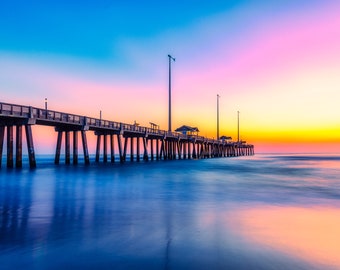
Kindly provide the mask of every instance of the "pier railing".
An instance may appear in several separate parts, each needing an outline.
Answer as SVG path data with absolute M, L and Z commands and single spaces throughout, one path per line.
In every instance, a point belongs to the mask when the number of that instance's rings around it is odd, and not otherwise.
M 43 122 L 48 123 L 73 125 L 82 126 L 88 126 L 93 129 L 105 129 L 114 130 L 122 132 L 127 131 L 139 133 L 144 134 L 148 134 L 167 137 L 181 138 L 184 139 L 189 137 L 185 135 L 177 132 L 172 132 L 153 128 L 119 122 L 84 116 L 51 110 L 48 110 L 40 108 L 29 106 L 5 103 L 0 103 L 0 115 L 13 117 L 24 118 L 30 118 L 38 120 L 41 124 Z

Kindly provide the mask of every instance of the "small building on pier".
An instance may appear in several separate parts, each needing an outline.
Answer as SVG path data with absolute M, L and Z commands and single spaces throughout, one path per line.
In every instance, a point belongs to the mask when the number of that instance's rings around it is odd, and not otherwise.
M 183 134 L 184 135 L 190 136 L 191 135 L 197 136 L 199 131 L 200 130 L 196 127 L 192 127 L 185 125 L 184 125 L 180 127 L 175 130 L 175 131 Z
M 223 135 L 224 136 L 222 136 L 218 139 L 221 140 L 223 142 L 227 142 L 232 140 L 232 137 Z

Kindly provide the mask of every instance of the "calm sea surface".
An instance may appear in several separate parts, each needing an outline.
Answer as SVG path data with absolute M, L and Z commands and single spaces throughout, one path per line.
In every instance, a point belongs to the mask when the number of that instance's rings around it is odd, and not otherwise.
M 258 155 L 253 157 L 227 158 L 199 160 L 165 161 L 117 164 L 93 164 L 89 166 L 55 166 L 52 159 L 39 159 L 37 170 L 29 170 L 27 164 L 21 170 L 1 168 L 0 173 L 0 269 L 177 269 L 340 269 L 340 155 Z

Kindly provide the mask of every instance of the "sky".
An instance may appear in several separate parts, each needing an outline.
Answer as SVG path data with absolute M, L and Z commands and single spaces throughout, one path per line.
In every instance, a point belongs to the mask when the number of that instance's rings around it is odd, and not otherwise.
M 198 127 L 202 136 L 216 138 L 217 116 L 217 94 L 219 99 L 220 134 L 237 139 L 237 112 L 239 111 L 240 135 L 241 139 L 253 144 L 257 153 L 296 152 L 340 152 L 340 75 L 340 1 L 291 0 L 205 1 L 184 0 L 178 1 L 112 1 L 108 0 L 88 1 L 37 1 L 2 0 L 0 4 L 0 90 L 2 102 L 14 103 L 42 107 L 47 97 L 49 109 L 96 117 L 102 112 L 102 118 L 114 121 L 149 126 L 149 122 L 157 123 L 165 131 L 168 127 L 168 53 L 177 59 L 172 64 L 172 125 L 174 129 L 184 124 Z M 53 129 L 34 127 L 35 140 L 54 149 L 55 135 Z

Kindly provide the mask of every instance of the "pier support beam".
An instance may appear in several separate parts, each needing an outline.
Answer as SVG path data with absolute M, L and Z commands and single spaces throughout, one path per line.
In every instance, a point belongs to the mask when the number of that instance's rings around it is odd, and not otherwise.
M 198 144 L 195 142 L 193 142 L 193 158 L 196 159 L 198 158 Z
M 112 134 L 110 134 L 110 146 L 111 150 L 110 148 L 111 152 L 110 150 L 111 156 L 111 163 L 114 163 L 115 162 L 115 158 L 114 143 L 114 135 Z
M 100 152 L 101 136 L 99 133 L 97 136 L 96 152 L 95 162 L 99 162 Z
M 186 150 L 187 150 L 186 155 L 187 153 L 187 159 L 191 159 L 192 152 L 191 151 L 191 142 L 189 141 L 187 141 Z
M 36 163 L 34 151 L 33 140 L 32 136 L 31 125 L 26 124 L 21 121 L 13 121 L 8 124 L 2 125 L 0 127 L 0 169 L 2 165 L 3 148 L 5 136 L 5 132 L 7 128 L 6 140 L 7 142 L 6 148 L 7 146 L 7 168 L 14 168 L 14 157 L 15 159 L 15 168 L 22 168 L 23 163 L 22 154 L 22 128 L 25 124 L 26 138 L 28 151 L 30 168 L 36 168 Z M 14 125 L 15 127 L 15 138 L 14 135 Z M 15 153 L 14 150 L 14 145 L 15 147 Z
M 72 161 L 74 165 L 77 165 L 79 161 L 78 148 L 78 137 L 79 131 L 81 132 L 81 136 L 83 148 L 84 156 L 84 162 L 86 165 L 90 164 L 88 148 L 86 136 L 86 131 L 84 130 L 65 129 L 56 127 L 56 130 L 58 134 L 57 137 L 57 141 L 56 148 L 54 164 L 60 164 L 61 149 L 62 145 L 63 133 L 65 133 L 65 164 L 69 165 L 70 163 L 71 165 L 71 131 L 73 135 L 72 145 L 73 147 L 72 156 Z
M 67 131 L 65 133 L 65 164 L 69 165 L 70 163 L 70 133 L 71 132 Z
M 136 156 L 138 163 L 140 160 L 140 138 L 139 137 L 135 138 L 137 139 L 137 158 Z
M 13 126 L 7 126 L 7 167 L 9 168 L 13 168 Z
M 160 158 L 160 154 L 159 143 L 159 139 L 156 139 L 156 160 L 159 160 Z
M 178 141 L 176 144 L 177 147 L 178 159 L 182 159 L 182 142 Z
M 36 163 L 34 147 L 33 140 L 32 130 L 31 125 L 25 125 L 25 129 L 27 145 L 29 160 L 30 168 L 36 168 Z
M 128 137 L 126 137 L 124 141 L 124 146 L 123 157 L 123 161 L 126 161 L 127 145 L 128 141 Z
M 3 146 L 4 140 L 5 128 L 4 126 L 0 126 L 0 169 L 2 165 Z
M 183 158 L 186 159 L 187 159 L 187 142 L 183 142 L 182 146 L 183 148 Z
M 87 142 L 86 133 L 83 129 L 81 132 L 82 142 L 83 147 L 84 159 L 86 165 L 89 165 L 90 164 L 89 157 L 88 147 Z
M 154 158 L 154 140 L 153 139 L 149 140 L 150 142 L 150 146 L 151 150 L 150 148 L 151 154 L 150 152 L 151 156 L 151 159 L 153 162 Z
M 55 164 L 59 164 L 60 160 L 61 147 L 62 139 L 62 131 L 58 131 L 57 143 L 56 148 L 55 160 Z
M 104 143 L 103 141 L 103 149 L 104 147 L 103 152 L 103 159 L 104 163 L 107 163 L 108 159 L 107 152 L 107 136 L 105 133 L 103 136 Z
M 120 162 L 123 162 L 124 160 L 124 158 L 122 148 L 121 135 L 119 134 L 117 134 L 117 140 L 119 152 Z
M 144 136 L 143 138 L 143 142 L 144 150 L 143 159 L 144 161 L 148 161 L 148 153 L 147 144 L 147 140 Z
M 21 168 L 22 166 L 22 127 L 21 125 L 17 125 L 16 128 L 16 168 Z
M 78 164 L 78 131 L 73 131 L 73 164 L 76 165 Z
M 134 161 L 134 147 L 133 142 L 134 144 L 134 138 L 132 137 L 130 137 L 130 161 Z

